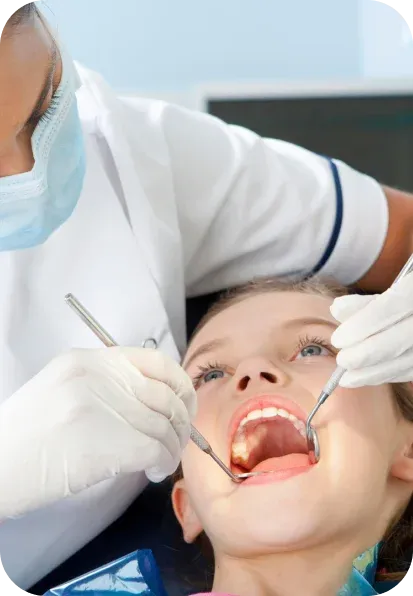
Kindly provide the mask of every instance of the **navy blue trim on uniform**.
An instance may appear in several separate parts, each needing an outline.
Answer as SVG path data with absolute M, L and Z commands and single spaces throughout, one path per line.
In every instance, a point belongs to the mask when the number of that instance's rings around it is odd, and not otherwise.
M 343 219 L 343 192 L 340 177 L 337 166 L 331 158 L 327 158 L 331 167 L 336 193 L 336 215 L 333 230 L 325 251 L 319 262 L 314 268 L 308 277 L 312 277 L 318 273 L 325 265 L 331 256 L 336 246 L 341 230 Z

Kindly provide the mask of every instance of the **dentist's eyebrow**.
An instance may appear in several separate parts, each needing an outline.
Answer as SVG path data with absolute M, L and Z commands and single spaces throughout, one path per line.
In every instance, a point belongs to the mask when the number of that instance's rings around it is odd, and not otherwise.
M 228 343 L 229 338 L 222 338 L 220 339 L 213 340 L 202 345 L 198 348 L 193 353 L 186 362 L 184 361 L 183 365 L 182 365 L 184 369 L 187 369 L 193 361 L 204 355 L 217 349 L 222 347 Z
M 338 326 L 338 322 L 336 323 L 330 320 L 319 317 L 301 317 L 303 318 L 292 319 L 284 323 L 280 326 L 284 329 L 290 329 L 298 327 L 302 327 L 314 325 L 321 325 L 329 327 L 334 331 Z

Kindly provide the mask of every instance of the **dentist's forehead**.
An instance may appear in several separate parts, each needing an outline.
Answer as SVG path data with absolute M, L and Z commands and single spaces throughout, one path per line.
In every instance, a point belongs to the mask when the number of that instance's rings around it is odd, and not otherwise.
M 0 141 L 18 128 L 29 118 L 44 85 L 49 69 L 54 42 L 40 19 L 36 18 L 13 28 L 6 27 L 0 42 Z

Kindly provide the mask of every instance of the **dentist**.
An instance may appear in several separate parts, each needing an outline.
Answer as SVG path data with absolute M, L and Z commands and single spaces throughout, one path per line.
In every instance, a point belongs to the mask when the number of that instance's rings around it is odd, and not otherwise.
M 120 516 L 150 480 L 159 481 L 175 470 L 189 435 L 189 424 L 197 405 L 191 382 L 177 363 L 185 344 L 185 298 L 217 291 L 262 275 L 303 277 L 318 273 L 369 291 L 385 291 L 413 250 L 413 197 L 384 187 L 340 162 L 326 159 L 281 141 L 263 139 L 247 130 L 227 125 L 214 118 L 155 101 L 119 99 L 98 75 L 73 63 L 54 38 L 34 2 L 14 13 L 4 29 L 0 44 L 0 554 L 6 573 L 25 590 L 87 543 Z M 413 282 L 409 279 L 377 298 L 351 297 L 337 301 L 332 311 L 341 324 L 335 338 L 341 364 L 348 367 L 347 386 L 413 379 Z M 73 291 L 124 347 L 105 350 L 65 306 L 63 297 Z M 159 351 L 138 348 L 150 337 L 156 340 Z

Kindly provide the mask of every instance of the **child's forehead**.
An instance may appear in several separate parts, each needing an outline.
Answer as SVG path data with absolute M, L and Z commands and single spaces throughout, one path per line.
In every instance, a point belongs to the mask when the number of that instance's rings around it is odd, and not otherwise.
M 330 307 L 333 301 L 332 297 L 315 294 L 307 294 L 295 292 L 267 292 L 243 298 L 229 305 L 209 320 L 193 339 L 188 350 L 187 357 L 200 346 L 209 342 L 213 342 L 222 337 L 228 338 L 265 333 L 272 329 L 282 329 L 286 326 L 290 326 L 295 321 L 315 319 L 325 320 L 333 325 L 337 324 L 330 312 Z
M 306 317 L 317 316 L 334 320 L 330 312 L 330 307 L 333 301 L 331 297 L 314 294 L 307 294 L 295 292 L 269 292 L 247 297 L 227 307 L 216 315 L 206 324 L 204 329 L 218 329 L 224 326 L 231 328 L 233 324 L 245 326 L 252 326 L 258 323 L 281 325 L 299 317 Z

